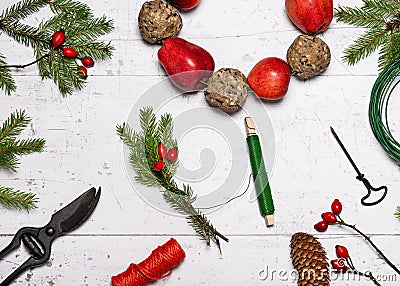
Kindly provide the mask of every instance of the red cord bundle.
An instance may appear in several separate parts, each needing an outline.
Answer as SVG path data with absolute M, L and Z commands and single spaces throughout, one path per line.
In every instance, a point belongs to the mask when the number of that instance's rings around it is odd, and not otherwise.
M 165 278 L 172 274 L 172 269 L 180 265 L 185 257 L 185 253 L 179 244 L 175 239 L 171 238 L 168 242 L 152 251 L 151 255 L 139 264 L 131 264 L 126 271 L 116 276 L 112 276 L 112 286 L 143 286 L 148 284 L 151 282 Z

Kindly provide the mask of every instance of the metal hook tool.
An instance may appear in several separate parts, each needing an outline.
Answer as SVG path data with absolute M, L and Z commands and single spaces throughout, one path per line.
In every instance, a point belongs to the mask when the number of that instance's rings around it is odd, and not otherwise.
M 383 201 L 387 194 L 388 190 L 387 186 L 382 186 L 378 188 L 373 188 L 367 178 L 365 178 L 365 175 L 361 173 L 340 139 L 333 128 L 331 126 L 330 128 L 332 133 L 336 140 L 339 144 L 341 148 L 344 152 L 346 156 L 355 170 L 357 174 L 357 175 L 356 179 L 362 182 L 366 188 L 368 192 L 361 200 L 361 204 L 365 206 L 373 206 L 378 204 Z M 373 202 L 366 202 L 367 199 L 371 196 L 372 192 L 378 192 L 383 190 L 383 194 L 380 199 L 377 200 Z
M 42 265 L 50 258 L 52 242 L 58 237 L 75 229 L 87 220 L 96 207 L 100 197 L 101 191 L 101 187 L 97 192 L 95 188 L 91 188 L 65 207 L 53 214 L 49 223 L 45 226 L 40 228 L 28 227 L 21 228 L 16 234 L 10 244 L 0 252 L 0 260 L 18 247 L 23 243 L 27 249 L 31 256 L 2 282 L 1 281 L 0 286 L 4 286 L 8 285 L 26 270 Z

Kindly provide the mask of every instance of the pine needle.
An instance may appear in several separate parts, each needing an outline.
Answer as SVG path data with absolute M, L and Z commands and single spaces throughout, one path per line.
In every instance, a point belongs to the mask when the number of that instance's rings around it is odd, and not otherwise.
M 24 209 L 27 211 L 37 208 L 36 204 L 38 201 L 38 199 L 35 194 L 28 192 L 24 192 L 17 190 L 18 191 L 11 189 L 13 188 L 4 187 L 0 186 L 0 204 L 7 207 L 19 209 Z
M 130 155 L 129 160 L 136 174 L 136 180 L 141 183 L 147 186 L 152 187 L 162 188 L 162 193 L 167 203 L 179 213 L 184 214 L 189 223 L 200 237 L 210 246 L 212 241 L 220 248 L 219 237 L 228 242 L 228 239 L 218 232 L 204 214 L 193 207 L 196 197 L 189 185 L 184 185 L 180 189 L 173 178 L 178 165 L 178 161 L 171 163 L 164 159 L 165 167 L 161 172 L 153 170 L 153 163 L 160 159 L 158 153 L 158 144 L 161 142 L 166 145 L 168 149 L 177 147 L 177 143 L 173 136 L 173 117 L 169 114 L 164 114 L 158 122 L 156 116 L 151 107 L 142 108 L 139 115 L 141 128 L 140 132 L 133 131 L 130 126 L 126 123 L 117 126 L 117 133 L 121 140 L 130 148 Z

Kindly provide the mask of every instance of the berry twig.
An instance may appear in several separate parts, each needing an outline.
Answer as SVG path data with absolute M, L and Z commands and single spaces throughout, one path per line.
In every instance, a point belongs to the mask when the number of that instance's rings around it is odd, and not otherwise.
M 342 205 L 340 201 L 336 199 L 331 206 L 331 212 L 327 212 L 322 214 L 322 221 L 314 225 L 315 229 L 320 232 L 325 232 L 329 225 L 339 225 L 347 227 L 358 233 L 360 235 L 373 247 L 378 254 L 396 273 L 400 275 L 400 271 L 398 267 L 393 264 L 383 253 L 368 236 L 361 231 L 355 226 L 347 223 L 341 218 L 340 214 L 342 210 Z M 338 254 L 338 257 L 341 257 L 347 260 L 350 266 L 354 271 L 354 267 L 352 262 L 348 255 Z M 369 271 L 369 273 L 364 273 L 364 277 L 370 277 L 373 282 L 378 285 L 375 278 L 374 279 L 372 275 Z M 338 268 L 334 266 L 335 269 L 339 269 Z
M 51 54 L 49 53 L 43 55 L 42 56 L 34 61 L 27 64 L 22 65 L 18 64 L 12 65 L 6 65 L 0 66 L 0 68 L 12 68 L 23 69 L 32 65 L 33 65 L 46 58 Z
M 340 219 L 337 222 L 337 224 L 350 228 L 362 236 L 376 251 L 379 255 L 394 271 L 400 275 L 400 270 L 391 262 L 375 244 L 370 238 L 370 237 L 365 234 L 361 231 L 354 225 L 349 224 L 344 221 L 339 215 L 336 216 Z

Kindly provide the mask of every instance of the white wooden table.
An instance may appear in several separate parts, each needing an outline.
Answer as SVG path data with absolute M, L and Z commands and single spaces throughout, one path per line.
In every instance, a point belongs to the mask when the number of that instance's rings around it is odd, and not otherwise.
M 0 184 L 34 192 L 40 197 L 39 208 L 29 213 L 0 208 L 0 248 L 6 245 L 21 226 L 41 226 L 47 222 L 52 213 L 92 186 L 102 186 L 103 193 L 95 213 L 81 228 L 54 243 L 51 259 L 45 266 L 23 274 L 14 285 L 110 285 L 110 277 L 125 270 L 131 262 L 140 262 L 157 246 L 174 237 L 181 243 L 187 255 L 186 261 L 170 276 L 154 285 L 296 285 L 292 278 L 289 242 L 292 234 L 299 231 L 316 234 L 312 226 L 320 219 L 320 213 L 329 210 L 332 199 L 339 198 L 344 204 L 343 217 L 366 232 L 396 264 L 400 265 L 400 222 L 392 216 L 400 200 L 400 178 L 398 166 L 387 156 L 374 138 L 369 126 L 367 114 L 370 90 L 377 75 L 376 54 L 352 68 L 341 62 L 341 52 L 363 30 L 334 22 L 322 36 L 332 50 L 332 63 L 323 75 L 305 82 L 292 78 L 287 96 L 278 103 L 263 103 L 273 123 L 276 141 L 275 160 L 271 181 L 276 205 L 276 225 L 272 228 L 265 228 L 256 203 L 250 203 L 247 195 L 208 215 L 210 219 L 231 241 L 222 245 L 222 255 L 214 248 L 208 249 L 182 218 L 163 213 L 144 202 L 134 190 L 127 176 L 123 155 L 123 146 L 115 131 L 116 124 L 125 121 L 135 103 L 145 91 L 166 77 L 157 60 L 158 46 L 147 45 L 141 39 L 137 26 L 137 16 L 143 1 L 103 1 L 91 2 L 96 15 L 106 14 L 115 20 L 116 30 L 107 37 L 116 47 L 114 59 L 98 63 L 91 69 L 86 89 L 63 98 L 50 80 L 40 81 L 36 67 L 14 72 L 18 87 L 18 91 L 10 96 L 1 95 L 0 120 L 4 119 L 15 109 L 25 109 L 34 120 L 24 135 L 46 138 L 47 144 L 44 153 L 23 157 L 18 173 L 1 172 Z M 300 32 L 293 26 L 286 15 L 283 1 L 255 1 L 204 0 L 195 11 L 183 14 L 184 26 L 180 36 L 205 48 L 214 56 L 217 68 L 234 66 L 247 74 L 259 59 L 270 56 L 285 58 L 286 50 Z M 359 269 L 372 271 L 382 279 L 397 281 L 382 281 L 382 285 L 398 285 L 400 280 L 363 240 L 347 230 L 334 226 L 323 234 L 317 234 L 327 251 L 330 259 L 335 258 L 334 245 L 346 245 Z M 386 200 L 376 207 L 362 207 L 359 200 L 366 190 L 356 179 L 353 170 L 329 132 L 329 126 L 334 126 L 357 163 L 374 185 L 387 184 L 390 191 Z M 32 58 L 32 50 L 19 45 L 5 35 L 0 35 L 1 49 L 10 63 L 27 62 Z M 186 137 L 179 157 L 188 169 L 199 168 L 201 144 L 193 144 L 200 138 L 195 135 Z M 1 262 L 0 278 L 4 278 L 27 257 L 22 251 L 11 255 Z M 207 106 L 200 94 L 184 99 L 188 107 Z M 225 172 L 231 172 L 228 167 L 217 174 L 223 181 L 202 181 L 204 188 L 224 183 Z M 337 280 L 331 285 L 373 285 L 363 280 L 352 282 Z M 335 0 L 335 5 L 359 5 L 361 1 Z M 0 5 L 1 10 L 15 0 L 3 0 Z M 259 277 L 262 269 L 268 269 L 269 277 Z M 240 148 L 247 159 L 244 140 Z M 245 170 L 249 164 L 246 160 L 241 163 Z

